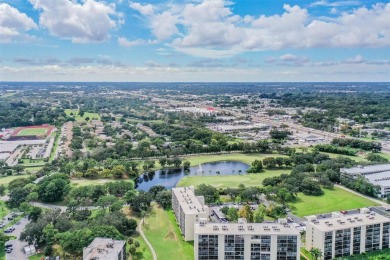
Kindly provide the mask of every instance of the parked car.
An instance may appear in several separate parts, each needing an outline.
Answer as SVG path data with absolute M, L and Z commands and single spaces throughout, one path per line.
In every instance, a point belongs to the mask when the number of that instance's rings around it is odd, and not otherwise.
M 12 248 L 14 246 L 11 244 L 5 244 L 5 248 L 7 249 L 8 248 Z
M 2 222 L 0 225 L 0 228 L 3 228 L 5 226 Z
M 11 253 L 13 249 L 11 248 L 7 248 L 6 251 L 6 253 Z
M 13 219 L 13 217 L 8 217 L 7 219 L 10 221 L 14 220 Z

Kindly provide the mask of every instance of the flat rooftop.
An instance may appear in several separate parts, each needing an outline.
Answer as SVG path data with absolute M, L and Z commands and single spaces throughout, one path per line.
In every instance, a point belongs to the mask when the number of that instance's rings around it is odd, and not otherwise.
M 16 144 L 12 142 L 0 142 L 0 153 L 9 153 L 14 151 L 19 145 L 20 144 Z
M 194 191 L 192 188 L 188 187 L 179 187 L 175 188 L 172 188 L 172 191 L 175 195 L 178 200 L 181 207 L 185 214 L 194 214 L 202 212 L 206 212 L 206 208 L 208 208 L 208 206 L 204 205 L 201 204 L 197 196 L 195 196 Z
M 352 228 L 356 227 L 369 225 L 378 224 L 386 222 L 390 222 L 390 219 L 382 215 L 381 215 L 374 212 L 370 213 L 361 213 L 341 215 L 330 218 L 318 219 L 313 220 L 307 222 L 322 231 L 330 231 L 344 229 Z
M 0 147 L 3 147 L 3 145 L 41 145 L 46 143 L 46 139 L 41 139 L 37 140 L 26 140 L 8 141 L 0 141 Z
M 108 260 L 117 259 L 118 254 L 121 252 L 126 242 L 127 241 L 121 240 L 115 240 L 108 238 L 95 238 L 89 246 L 83 249 L 83 260 L 90 260 L 95 258 L 93 257 L 99 257 L 96 259 L 103 260 Z
M 352 175 L 361 174 L 359 175 L 364 175 L 376 173 L 381 172 L 390 171 L 390 164 L 380 164 L 376 165 L 373 165 L 361 166 L 350 168 L 342 168 L 339 170 L 343 173 L 347 173 Z
M 296 228 L 292 225 L 287 224 L 271 223 L 195 223 L 195 234 L 224 235 L 230 234 L 249 235 L 300 235 L 300 230 Z

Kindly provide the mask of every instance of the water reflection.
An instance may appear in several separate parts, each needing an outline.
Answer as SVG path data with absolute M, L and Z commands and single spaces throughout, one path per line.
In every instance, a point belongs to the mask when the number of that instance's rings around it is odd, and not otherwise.
M 152 172 L 148 172 L 142 175 L 136 179 L 135 184 L 136 188 L 140 190 L 148 191 L 152 186 L 158 185 L 162 185 L 169 189 L 175 186 L 179 180 L 185 176 L 211 176 L 224 175 L 241 174 L 245 174 L 247 169 L 249 168 L 249 165 L 241 162 L 231 161 L 223 161 L 217 162 L 208 163 L 192 166 L 189 170 L 185 171 L 182 169 L 165 169 Z

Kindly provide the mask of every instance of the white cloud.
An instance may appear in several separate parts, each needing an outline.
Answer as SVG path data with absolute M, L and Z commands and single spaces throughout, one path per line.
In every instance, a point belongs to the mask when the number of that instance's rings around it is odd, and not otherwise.
M 30 37 L 24 33 L 32 29 L 37 29 L 37 26 L 33 20 L 25 14 L 20 12 L 15 8 L 5 3 L 0 3 L 0 42 L 10 42 L 20 39 L 26 38 Z
M 365 61 L 362 55 L 356 55 L 355 57 L 347 59 L 345 62 L 347 63 L 351 63 L 356 64 L 364 63 Z
M 200 2 L 180 5 L 168 5 L 162 10 L 151 5 L 143 5 L 136 3 L 132 3 L 133 8 L 137 10 L 147 18 L 152 32 L 157 39 L 169 41 L 169 45 L 179 51 L 196 56 L 213 58 L 231 56 L 238 53 L 249 51 L 276 50 L 292 48 L 308 48 L 327 47 L 331 48 L 358 47 L 367 47 L 378 48 L 390 46 L 390 29 L 389 25 L 390 9 L 390 3 L 373 5 L 369 8 L 361 7 L 349 12 L 344 12 L 331 19 L 313 18 L 306 9 L 299 6 L 284 5 L 285 12 L 279 15 L 241 16 L 234 14 L 232 5 L 229 1 L 215 0 L 204 0 Z M 340 1 L 331 3 L 334 7 L 357 4 L 357 1 Z M 315 5 L 329 5 L 328 1 L 319 1 Z
M 135 46 L 149 44 L 153 44 L 158 43 L 154 40 L 150 40 L 138 39 L 131 41 L 123 37 L 119 37 L 118 40 L 118 44 L 123 47 L 130 48 Z
M 80 3 L 76 1 L 62 0 L 29 0 L 35 9 L 41 10 L 39 21 L 40 26 L 46 28 L 53 35 L 65 39 L 70 39 L 76 43 L 99 42 L 103 41 L 109 38 L 109 31 L 117 27 L 117 23 L 116 19 L 118 15 L 115 11 L 115 4 L 107 4 L 104 2 L 98 2 L 94 0 L 85 0 Z M 119 17 L 119 24 L 121 21 L 121 17 Z
M 312 6 L 320 6 L 333 7 L 350 6 L 356 6 L 361 5 L 361 1 L 348 0 L 344 1 L 334 1 L 330 2 L 326 0 L 319 0 L 321 1 L 317 1 L 309 5 Z
M 153 15 L 154 13 L 154 7 L 150 4 L 142 5 L 139 3 L 134 2 L 130 2 L 130 4 L 129 4 L 131 8 L 139 12 L 144 15 L 149 16 Z

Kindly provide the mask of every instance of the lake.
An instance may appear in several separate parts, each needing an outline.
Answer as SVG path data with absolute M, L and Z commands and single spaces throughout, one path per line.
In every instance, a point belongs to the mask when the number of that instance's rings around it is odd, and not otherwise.
M 244 175 L 249 167 L 250 166 L 242 162 L 234 161 L 220 161 L 216 162 L 206 163 L 190 167 L 189 172 L 185 173 L 184 169 L 164 169 L 151 172 L 140 175 L 135 181 L 135 186 L 138 190 L 142 190 L 147 191 L 152 187 L 156 185 L 162 185 L 168 189 L 170 189 L 175 186 L 179 180 L 186 176 L 214 176 L 219 175 L 215 172 L 219 171 L 221 175 L 226 175 L 239 174 L 240 172 Z

